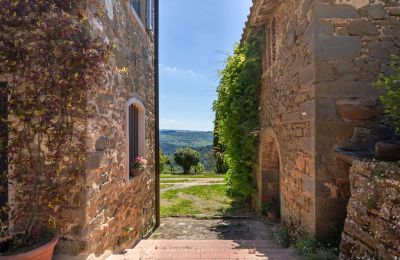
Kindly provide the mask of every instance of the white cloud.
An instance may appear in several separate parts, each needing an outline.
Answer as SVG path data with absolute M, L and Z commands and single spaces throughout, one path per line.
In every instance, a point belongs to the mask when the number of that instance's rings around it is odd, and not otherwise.
M 203 75 L 194 71 L 195 70 L 190 69 L 173 67 L 164 66 L 161 64 L 159 64 L 160 68 L 160 70 L 165 72 L 171 75 L 187 77 L 203 77 Z

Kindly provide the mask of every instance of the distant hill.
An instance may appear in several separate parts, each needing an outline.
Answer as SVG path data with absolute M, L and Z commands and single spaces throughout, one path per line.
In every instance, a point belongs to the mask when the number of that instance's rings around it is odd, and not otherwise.
M 164 154 L 168 156 L 173 160 L 173 156 L 176 150 L 183 147 L 188 147 L 198 151 L 201 157 L 201 162 L 204 166 L 206 171 L 212 171 L 213 166 L 209 159 L 210 154 L 212 153 L 213 145 L 213 132 L 196 131 L 182 130 L 166 130 L 162 129 L 160 132 L 160 146 Z

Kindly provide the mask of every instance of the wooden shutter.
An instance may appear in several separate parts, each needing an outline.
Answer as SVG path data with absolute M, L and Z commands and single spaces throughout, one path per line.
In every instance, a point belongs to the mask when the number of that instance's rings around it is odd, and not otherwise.
M 132 176 L 132 172 L 133 163 L 134 165 L 136 159 L 139 155 L 139 111 L 137 106 L 133 105 L 132 104 L 129 108 L 129 168 L 130 176 Z
M 0 209 L 5 206 L 8 200 L 8 185 L 7 172 L 8 168 L 7 161 L 8 158 L 7 153 L 7 148 L 6 148 L 8 137 L 8 130 L 7 123 L 2 120 L 0 122 L 0 134 L 2 142 L 0 148 Z M 8 111 L 7 96 L 8 98 L 7 91 L 7 84 L 3 82 L 0 82 L 0 119 L 7 119 Z M 9 217 L 0 212 L 0 220 L 5 220 Z

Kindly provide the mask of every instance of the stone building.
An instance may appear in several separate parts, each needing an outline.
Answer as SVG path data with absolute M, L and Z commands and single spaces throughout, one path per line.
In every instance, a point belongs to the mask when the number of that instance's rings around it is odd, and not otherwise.
M 373 146 L 378 141 L 392 138 L 393 130 L 379 123 L 382 112 L 378 102 L 378 92 L 372 85 L 379 74 L 387 72 L 391 54 L 400 54 L 400 2 L 391 0 L 374 1 L 366 0 L 276 0 L 255 0 L 244 32 L 243 39 L 249 34 L 250 29 L 265 33 L 265 48 L 263 62 L 263 76 L 260 100 L 260 139 L 258 169 L 256 173 L 257 193 L 254 197 L 254 204 L 257 209 L 261 208 L 262 198 L 272 197 L 280 201 L 281 220 L 293 229 L 302 232 L 307 231 L 314 234 L 320 239 L 339 239 L 346 216 L 346 208 L 350 195 L 349 170 L 354 157 L 367 157 L 373 155 Z
M 157 114 L 156 61 L 156 0 L 100 0 L 98 5 L 87 5 L 87 9 L 82 11 L 89 19 L 88 30 L 94 37 L 98 37 L 108 44 L 113 46 L 110 63 L 103 66 L 110 68 L 99 83 L 94 96 L 88 96 L 88 104 L 94 108 L 94 114 L 86 120 L 87 128 L 87 151 L 82 151 L 87 157 L 84 186 L 81 196 L 81 207 L 70 212 L 65 212 L 68 216 L 69 230 L 65 236 L 61 237 L 55 251 L 55 259 L 88 259 L 103 258 L 113 253 L 118 253 L 136 243 L 157 225 L 158 212 L 156 171 L 157 145 Z M 139 175 L 133 174 L 130 163 L 138 156 L 144 157 L 148 162 L 146 169 Z M 1 75 L 0 82 L 7 82 L 7 75 Z M 6 84 L 0 83 L 1 88 Z M 97 15 L 100 11 L 104 15 Z M 4 203 L 3 196 L 0 201 Z

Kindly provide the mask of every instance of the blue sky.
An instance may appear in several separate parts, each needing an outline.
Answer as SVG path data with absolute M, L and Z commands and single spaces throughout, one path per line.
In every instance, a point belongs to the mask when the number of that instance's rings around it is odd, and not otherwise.
M 212 104 L 216 97 L 216 88 L 218 84 L 218 70 L 222 69 L 227 55 L 232 53 L 234 44 L 240 40 L 243 29 L 252 0 L 160 0 L 160 128 L 165 129 L 196 130 L 207 131 L 213 129 L 214 115 L 212 109 Z

